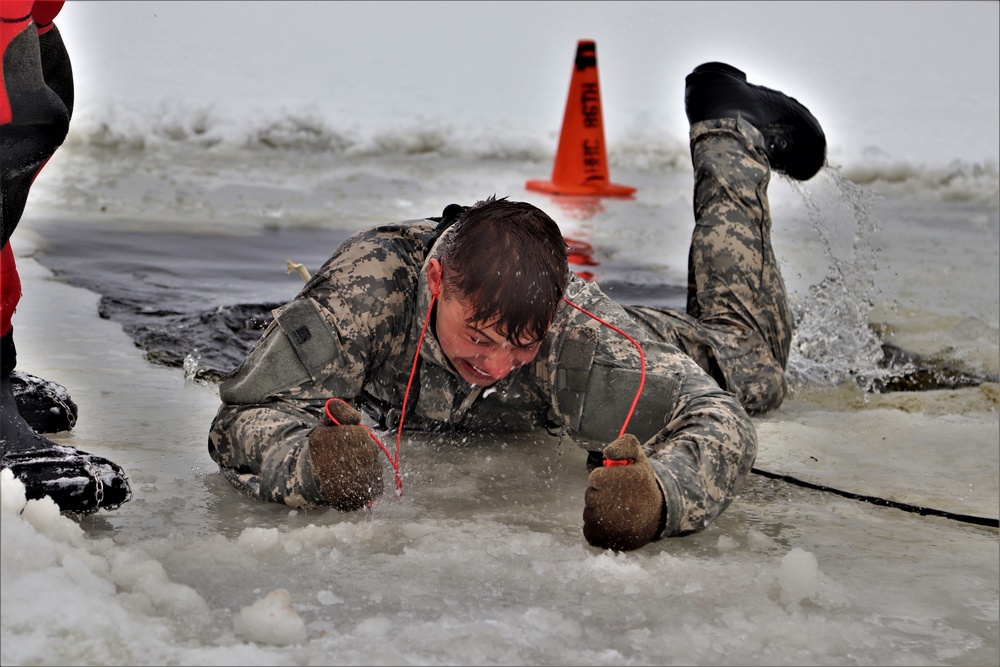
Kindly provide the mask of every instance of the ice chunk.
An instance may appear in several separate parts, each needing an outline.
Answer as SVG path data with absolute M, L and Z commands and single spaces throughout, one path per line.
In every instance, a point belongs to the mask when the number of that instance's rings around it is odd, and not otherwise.
M 0 507 L 3 513 L 18 514 L 23 510 L 26 502 L 26 497 L 25 488 L 22 482 L 14 477 L 12 470 L 8 468 L 3 468 L 0 472 Z
M 301 643 L 307 638 L 307 630 L 304 622 L 291 607 L 291 597 L 287 589 L 276 589 L 263 598 L 240 610 L 234 618 L 233 622 L 235 631 L 241 636 L 251 641 L 279 646 L 284 646 Z
M 819 574 L 818 563 L 815 555 L 796 546 L 782 558 L 779 574 L 779 579 L 781 602 L 787 606 L 797 604 L 804 599 L 811 598 L 817 594 L 819 586 Z

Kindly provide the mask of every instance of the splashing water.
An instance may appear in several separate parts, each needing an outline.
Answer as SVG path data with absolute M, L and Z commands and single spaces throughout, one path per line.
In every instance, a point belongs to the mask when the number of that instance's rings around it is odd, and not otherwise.
M 811 190 L 804 183 L 788 180 L 802 198 L 812 226 L 818 234 L 830 266 L 824 278 L 808 289 L 808 295 L 793 300 L 792 307 L 795 324 L 787 376 L 793 387 L 809 384 L 839 385 L 850 380 L 856 382 L 863 391 L 870 391 L 878 381 L 906 370 L 881 368 L 884 357 L 881 336 L 871 325 L 869 317 L 873 307 L 874 278 L 878 252 L 872 242 L 879 225 L 871 217 L 872 204 L 879 197 L 844 178 L 836 168 L 827 166 L 822 171 L 836 188 L 839 201 L 850 210 L 847 216 L 831 216 L 821 210 Z M 834 233 L 850 232 L 853 239 L 848 249 L 839 249 L 830 236 Z

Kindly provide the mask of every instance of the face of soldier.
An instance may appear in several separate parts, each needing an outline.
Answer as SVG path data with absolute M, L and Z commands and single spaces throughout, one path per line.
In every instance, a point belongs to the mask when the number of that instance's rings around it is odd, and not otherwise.
M 519 344 L 508 341 L 496 330 L 495 326 L 471 321 L 473 309 L 466 299 L 452 290 L 446 290 L 442 287 L 440 264 L 432 260 L 428 272 L 429 283 L 432 290 L 441 289 L 438 296 L 435 324 L 435 333 L 446 356 L 458 373 L 469 383 L 475 386 L 490 386 L 520 367 L 533 361 L 540 347 L 540 342 L 526 340 Z

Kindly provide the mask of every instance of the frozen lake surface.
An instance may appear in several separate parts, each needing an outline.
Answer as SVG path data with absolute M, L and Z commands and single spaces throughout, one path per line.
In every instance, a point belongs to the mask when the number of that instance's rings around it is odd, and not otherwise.
M 995 665 L 1000 663 L 1000 540 L 997 529 L 960 518 L 1000 516 L 1000 124 L 1000 18 L 997 3 L 583 3 L 572 13 L 567 3 L 250 3 L 69 3 L 58 20 L 77 74 L 77 102 L 69 137 L 35 182 L 25 216 L 12 239 L 25 291 L 14 319 L 20 370 L 63 384 L 81 409 L 78 425 L 52 439 L 120 462 L 132 479 L 134 499 L 118 509 L 72 520 L 44 500 L 25 503 L 19 482 L 0 480 L 0 661 L 4 664 L 580 664 Z M 692 181 L 683 110 L 683 76 L 699 63 L 717 58 L 743 67 L 751 79 L 790 92 L 814 111 L 829 135 L 831 167 L 804 185 L 774 178 L 770 190 L 776 247 L 799 325 L 791 360 L 792 394 L 779 410 L 755 420 L 760 440 L 757 470 L 733 505 L 705 531 L 622 555 L 590 548 L 581 537 L 584 452 L 545 434 L 512 438 L 413 435 L 402 442 L 403 493 L 354 516 L 249 502 L 228 486 L 207 454 L 207 432 L 219 398 L 205 371 L 228 362 L 198 338 L 162 346 L 184 362 L 168 367 L 137 346 L 131 324 L 202 322 L 228 306 L 285 301 L 302 285 L 285 260 L 316 268 L 343 236 L 368 225 L 429 215 L 494 194 L 533 202 L 551 214 L 568 237 L 592 244 L 595 280 L 620 296 L 675 305 L 686 277 Z M 554 199 L 524 190 L 524 181 L 549 176 L 576 40 L 597 41 L 612 179 L 639 188 L 632 200 Z M 889 375 L 877 362 L 883 341 L 978 379 L 975 387 L 916 392 L 872 393 Z M 125 319 L 113 304 L 142 304 Z

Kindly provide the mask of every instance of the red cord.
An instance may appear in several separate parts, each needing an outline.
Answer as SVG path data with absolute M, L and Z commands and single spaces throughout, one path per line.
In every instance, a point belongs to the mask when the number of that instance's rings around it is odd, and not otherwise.
M 364 427 L 388 459 L 393 468 L 397 496 L 402 495 L 402 481 L 399 464 L 401 439 L 410 389 L 415 376 L 419 355 L 428 325 L 438 293 L 436 290 L 432 296 L 418 342 L 410 374 L 404 396 L 394 454 L 391 454 L 386 446 L 375 434 L 372 430 L 365 426 Z M 341 425 L 333 416 L 329 409 L 330 402 L 336 400 L 347 403 L 343 399 L 331 398 L 326 402 L 325 407 L 326 414 L 334 424 Z
M 395 453 L 395 459 L 389 459 L 392 461 L 396 474 L 397 495 L 401 495 L 402 491 L 402 483 L 399 470 L 399 461 L 401 440 L 406 413 L 408 398 L 413 380 L 416 372 L 420 352 L 425 335 L 433 310 L 434 304 L 439 293 L 436 289 L 432 294 L 430 303 L 421 331 L 416 348 L 410 374 L 404 396 L 397 434 Z

